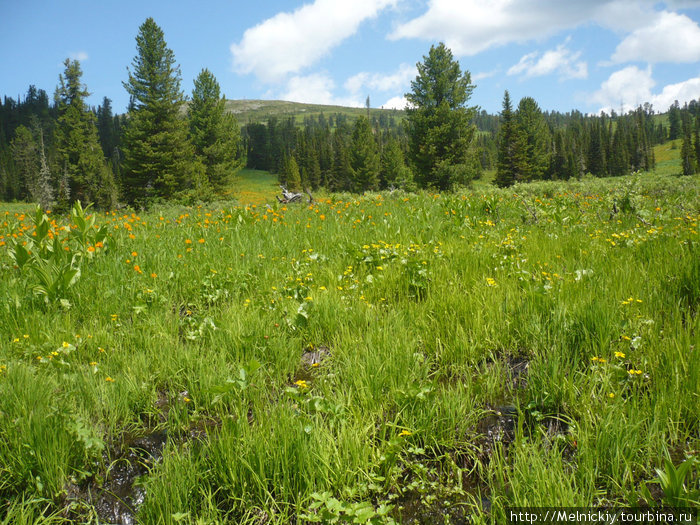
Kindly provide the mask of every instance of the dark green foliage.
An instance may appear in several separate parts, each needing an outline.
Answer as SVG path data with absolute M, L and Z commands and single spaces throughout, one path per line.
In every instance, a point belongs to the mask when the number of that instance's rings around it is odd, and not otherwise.
M 123 84 L 131 97 L 128 122 L 123 139 L 123 193 L 129 202 L 145 202 L 155 197 L 169 198 L 185 190 L 198 187 L 204 176 L 202 165 L 194 161 L 194 150 L 188 138 L 188 124 L 181 114 L 184 96 L 180 89 L 181 73 L 176 65 L 173 51 L 168 48 L 162 31 L 151 17 L 140 26 L 136 40 L 138 53 L 132 63 L 133 71 L 129 70 L 129 80 Z
M 677 100 L 668 108 L 669 130 L 669 139 L 674 140 L 680 138 L 682 133 L 681 120 L 681 111 Z
M 391 137 L 387 140 L 381 155 L 381 167 L 380 180 L 382 188 L 398 188 L 405 189 L 410 188 L 412 181 L 412 175 L 410 170 L 405 164 L 404 159 L 404 155 L 399 142 L 395 138 Z
M 551 135 L 546 122 L 538 105 L 532 97 L 524 97 L 519 104 L 515 119 L 517 133 L 522 137 L 518 140 L 522 143 L 523 150 L 521 159 L 522 163 L 519 172 L 522 181 L 538 180 L 544 178 L 549 169 L 551 145 Z
M 380 160 L 377 145 L 373 135 L 372 129 L 366 117 L 360 117 L 356 121 L 353 131 L 350 153 L 350 162 L 353 191 L 359 192 L 375 190 L 379 188 L 379 178 Z
M 240 133 L 237 121 L 233 115 L 224 113 L 226 99 L 221 97 L 219 84 L 213 74 L 204 68 L 195 80 L 191 100 L 188 111 L 191 141 L 194 147 L 195 154 L 201 161 L 205 167 L 208 186 L 220 193 L 230 182 L 233 176 L 242 166 L 240 147 Z
M 284 168 L 281 173 L 282 177 L 280 182 L 290 191 L 298 191 L 301 189 L 302 183 L 297 162 L 293 156 L 288 156 L 284 162 Z
M 39 152 L 37 143 L 31 131 L 21 124 L 15 131 L 15 135 L 11 143 L 11 147 L 12 157 L 18 177 L 23 180 L 32 198 L 35 198 L 32 189 L 35 187 L 40 167 Z
M 454 60 L 451 51 L 441 42 L 438 46 L 431 46 L 428 56 L 424 56 L 424 61 L 417 64 L 418 76 L 411 83 L 412 92 L 405 94 L 408 102 L 406 126 L 409 142 L 409 157 L 415 168 L 416 181 L 420 187 L 434 187 L 441 190 L 446 190 L 463 181 L 454 179 L 465 171 L 461 169 L 451 169 L 450 166 L 465 166 L 470 164 L 469 152 L 475 133 L 475 127 L 470 123 L 476 112 L 476 108 L 465 106 L 474 88 L 469 71 L 462 72 L 458 62 Z
M 57 88 L 55 97 L 58 110 L 58 118 L 55 136 L 55 144 L 57 152 L 56 167 L 59 178 L 67 180 L 69 191 L 59 193 L 58 206 L 67 209 L 73 201 L 79 200 L 86 204 L 94 203 L 103 208 L 112 208 L 116 203 L 116 188 L 112 172 L 107 165 L 99 141 L 94 115 L 87 106 L 85 100 L 89 93 L 81 81 L 82 72 L 78 61 L 66 59 L 64 74 L 59 77 L 60 84 Z
M 690 113 L 683 113 L 682 126 L 681 166 L 683 175 L 691 175 L 697 173 L 697 161 L 695 149 L 692 142 L 692 134 L 691 130 L 692 126 Z
M 503 102 L 503 108 L 501 114 L 501 125 L 498 136 L 498 158 L 497 171 L 495 181 L 498 186 L 503 187 L 507 187 L 523 179 L 521 171 L 524 162 L 523 158 L 525 147 L 524 137 L 520 132 L 513 113 L 509 93 L 505 91 Z

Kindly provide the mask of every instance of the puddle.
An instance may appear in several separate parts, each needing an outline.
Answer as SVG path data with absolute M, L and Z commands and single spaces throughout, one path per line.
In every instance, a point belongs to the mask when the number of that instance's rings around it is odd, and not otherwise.
M 83 487 L 73 484 L 66 488 L 66 509 L 72 509 L 74 504 L 78 508 L 88 505 L 94 509 L 101 523 L 115 525 L 133 525 L 137 523 L 135 516 L 139 506 L 143 503 L 145 496 L 145 489 L 138 483 L 140 478 L 148 474 L 161 457 L 168 438 L 166 431 L 159 431 L 137 437 L 126 436 L 120 449 L 114 450 L 112 456 L 117 458 L 112 463 L 101 486 L 94 480 Z M 71 518 L 79 518 L 82 516 L 67 516 Z

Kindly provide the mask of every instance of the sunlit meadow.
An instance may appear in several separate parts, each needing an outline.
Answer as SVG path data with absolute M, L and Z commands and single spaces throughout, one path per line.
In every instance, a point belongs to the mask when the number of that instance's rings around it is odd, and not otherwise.
M 506 506 L 698 505 L 700 410 L 700 178 L 645 174 L 631 177 L 563 183 L 544 182 L 502 190 L 485 188 L 453 194 L 318 195 L 313 204 L 221 204 L 210 207 L 164 207 L 145 212 L 75 210 L 70 218 L 38 213 L 29 205 L 2 205 L 0 220 L 0 515 L 5 523 L 282 523 L 503 523 Z

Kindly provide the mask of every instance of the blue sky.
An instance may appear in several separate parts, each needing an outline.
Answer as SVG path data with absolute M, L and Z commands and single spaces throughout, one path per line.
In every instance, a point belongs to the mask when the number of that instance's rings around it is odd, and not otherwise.
M 31 83 L 53 95 L 65 58 L 79 58 L 93 106 L 99 104 L 104 96 L 111 98 L 114 112 L 124 112 L 129 99 L 122 85 L 136 52 L 135 39 L 140 25 L 150 15 L 164 31 L 166 40 L 181 67 L 183 92 L 191 93 L 194 79 L 203 67 L 213 72 L 228 99 L 274 99 L 361 106 L 369 95 L 373 107 L 403 107 L 403 98 L 416 74 L 415 66 L 436 42 L 444 41 L 477 86 L 470 102 L 492 113 L 500 112 L 504 89 L 517 102 L 522 96 L 533 96 L 543 110 L 598 112 L 603 109 L 627 110 L 647 101 L 662 112 L 677 98 L 681 103 L 700 97 L 700 0 L 378 0 L 234 1 L 126 0 L 118 1 L 41 0 L 4 2 L 0 30 L 0 95 L 23 97 Z

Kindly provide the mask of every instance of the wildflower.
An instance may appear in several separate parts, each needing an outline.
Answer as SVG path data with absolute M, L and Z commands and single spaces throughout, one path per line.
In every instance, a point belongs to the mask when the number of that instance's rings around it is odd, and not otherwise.
M 139 265 L 134 265 L 134 271 L 136 271 L 138 273 L 142 273 L 142 271 Z
M 132 253 L 131 251 L 131 256 L 133 257 L 137 257 L 138 255 L 139 254 L 135 251 L 133 251 Z
M 106 382 L 114 382 L 115 380 L 109 376 L 108 375 L 105 379 Z
M 304 380 L 299 380 L 293 383 L 301 389 L 306 389 L 309 387 L 308 383 Z
M 95 252 L 95 247 L 93 246 L 88 246 L 87 251 L 91 253 L 94 252 Z
M 405 437 L 413 435 L 411 434 L 413 433 L 409 431 L 404 429 L 399 434 L 400 437 Z
M 157 273 L 153 272 L 150 275 L 150 277 L 154 279 L 158 277 Z
M 201 244 L 204 244 L 205 243 L 205 239 L 201 238 L 197 241 Z
M 615 353 L 615 357 L 620 358 L 625 358 L 625 354 L 622 352 L 616 351 Z
M 92 361 L 88 364 L 91 366 L 96 366 L 97 364 L 97 362 L 93 361 Z
M 62 344 L 62 347 L 65 348 L 69 348 L 71 346 L 70 343 L 64 341 Z
M 488 286 L 493 287 L 497 286 L 496 282 L 493 278 L 489 277 L 487 277 L 486 280 Z
M 191 402 L 191 399 L 187 397 L 184 397 L 183 400 L 186 404 L 187 403 Z
M 613 399 L 615 396 L 615 394 L 611 392 L 612 393 L 608 393 L 607 396 L 608 398 Z
M 189 239 L 186 239 L 185 242 L 185 244 L 190 244 L 193 242 Z

